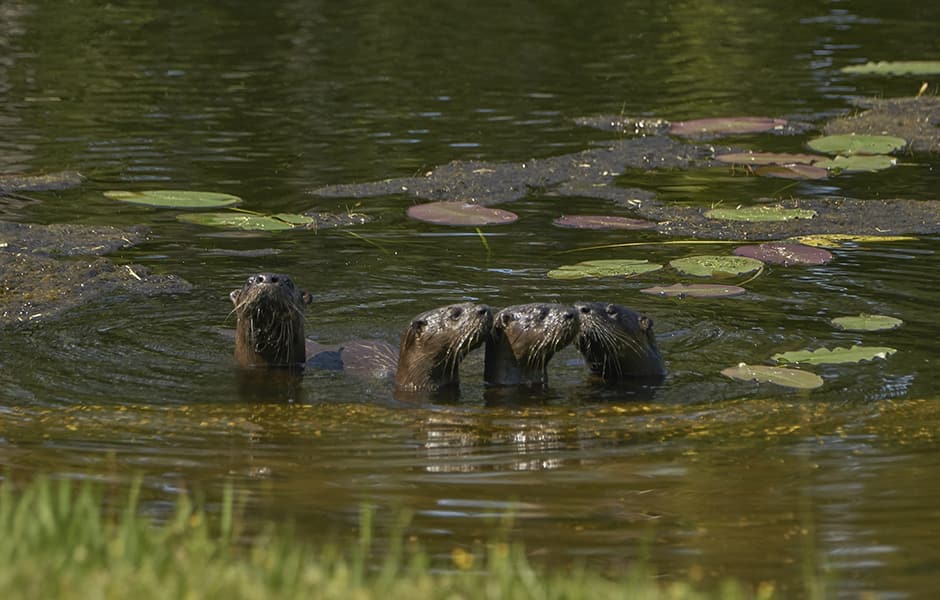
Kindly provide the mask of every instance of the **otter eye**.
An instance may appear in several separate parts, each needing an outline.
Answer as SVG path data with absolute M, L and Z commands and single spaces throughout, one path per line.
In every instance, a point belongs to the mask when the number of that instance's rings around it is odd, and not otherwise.
M 501 321 L 503 325 L 507 325 L 514 320 L 514 318 L 512 314 L 508 313 L 503 313 L 500 318 Z
M 614 315 L 618 312 L 616 306 L 612 304 L 608 304 L 606 307 L 606 313 L 609 315 Z
M 449 311 L 449 317 L 452 319 L 456 319 L 460 317 L 463 313 L 463 309 L 460 307 L 451 307 Z

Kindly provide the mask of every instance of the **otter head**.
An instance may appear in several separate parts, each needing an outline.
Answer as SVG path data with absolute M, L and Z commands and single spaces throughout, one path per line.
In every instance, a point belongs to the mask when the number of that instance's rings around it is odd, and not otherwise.
M 398 366 L 396 374 L 396 390 L 409 392 L 422 391 L 434 392 L 447 387 L 455 387 L 459 382 L 459 363 L 468 353 L 482 344 L 492 324 L 492 313 L 487 305 L 468 303 L 450 305 L 425 312 L 415 317 L 407 327 L 401 337 Z
M 665 373 L 665 367 L 655 339 L 652 319 L 621 305 L 597 302 L 583 303 L 573 305 L 579 314 L 580 332 L 576 341 L 576 345 L 592 372 L 607 381 L 622 381 L 634 378 L 661 378 Z
M 311 295 L 297 288 L 288 275 L 260 273 L 249 277 L 244 285 L 230 293 L 237 319 L 235 354 L 236 363 L 244 367 L 301 367 L 305 362 L 304 315 L 305 306 L 311 302 Z
M 577 313 L 574 308 L 558 304 L 533 303 L 507 307 L 497 313 L 490 334 L 487 339 L 484 375 L 485 381 L 491 385 L 545 385 L 547 381 L 547 364 L 556 352 L 573 341 L 578 334 L 580 325 Z

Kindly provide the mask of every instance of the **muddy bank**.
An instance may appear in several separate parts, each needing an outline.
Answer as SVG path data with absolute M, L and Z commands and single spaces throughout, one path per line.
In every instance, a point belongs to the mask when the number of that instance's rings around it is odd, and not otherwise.
M 139 294 L 148 295 L 185 292 L 192 288 L 189 283 L 174 275 L 159 275 L 140 265 L 117 265 L 100 255 L 139 244 L 146 238 L 146 230 L 140 226 L 126 229 L 72 225 L 30 225 L 0 221 L 0 326 L 51 318 L 65 311 L 88 302 Z
M 858 106 L 867 109 L 860 113 L 832 120 L 823 127 L 826 134 L 846 134 L 850 133 L 898 136 L 908 141 L 910 149 L 916 152 L 940 152 L 940 98 L 933 96 L 923 96 L 914 98 L 864 98 L 857 101 Z
M 940 201 L 924 201 L 904 199 L 878 199 L 866 200 L 832 197 L 816 198 L 794 198 L 777 201 L 768 201 L 765 205 L 814 210 L 817 214 L 813 218 L 771 222 L 752 222 L 710 219 L 703 214 L 711 207 L 667 206 L 657 203 L 647 203 L 639 208 L 638 214 L 644 218 L 659 222 L 655 230 L 665 235 L 709 239 L 748 240 L 769 240 L 801 235 L 822 234 L 854 234 L 887 235 L 940 233 Z
M 430 201 L 453 200 L 487 205 L 510 202 L 521 198 L 533 191 L 550 192 L 562 195 L 577 195 L 626 203 L 638 196 L 649 197 L 647 192 L 616 187 L 614 181 L 625 169 L 690 168 L 716 165 L 714 154 L 737 151 L 731 148 L 687 144 L 666 136 L 648 136 L 607 142 L 601 146 L 570 154 L 515 163 L 480 161 L 454 161 L 438 167 L 420 177 L 399 178 L 367 183 L 330 185 L 312 190 L 311 194 L 323 197 L 361 198 L 403 194 Z

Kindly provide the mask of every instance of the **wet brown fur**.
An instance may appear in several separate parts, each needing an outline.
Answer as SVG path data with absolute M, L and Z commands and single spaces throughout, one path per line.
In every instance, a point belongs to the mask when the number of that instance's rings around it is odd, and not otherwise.
M 488 306 L 469 303 L 461 303 L 442 307 L 425 312 L 415 317 L 407 327 L 401 337 L 398 365 L 396 375 L 396 390 L 400 392 L 435 392 L 447 388 L 455 388 L 459 383 L 459 364 L 468 353 L 482 344 L 492 324 L 492 314 Z
M 506 307 L 494 315 L 492 328 L 486 342 L 484 378 L 488 385 L 516 385 L 543 386 L 547 384 L 547 364 L 556 352 L 573 341 L 579 333 L 578 313 L 572 307 L 559 304 L 533 303 Z
M 306 361 L 304 323 L 304 309 L 311 300 L 310 295 L 296 287 L 288 275 L 261 273 L 249 277 L 244 286 L 231 292 L 230 297 L 235 307 L 234 312 L 237 318 L 235 341 L 235 360 L 239 366 L 248 368 L 259 367 L 302 367 Z
M 575 344 L 593 373 L 607 382 L 621 382 L 633 379 L 661 379 L 666 373 L 665 365 L 655 339 L 652 319 L 621 305 L 598 302 L 582 303 L 573 305 L 579 314 L 580 332 Z

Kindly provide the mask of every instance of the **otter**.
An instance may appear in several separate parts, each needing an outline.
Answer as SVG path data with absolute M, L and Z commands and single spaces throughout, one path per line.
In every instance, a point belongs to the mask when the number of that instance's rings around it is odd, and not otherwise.
M 614 383 L 640 381 L 655 383 L 662 381 L 667 371 L 656 343 L 651 319 L 621 305 L 598 302 L 579 302 L 573 306 L 579 312 L 580 330 L 575 344 L 587 363 L 592 373 L 606 382 Z
M 312 300 L 310 294 L 296 287 L 293 281 L 286 274 L 260 273 L 248 277 L 244 286 L 229 293 L 237 319 L 235 338 L 235 359 L 238 365 L 246 368 L 265 367 L 302 368 L 306 360 L 304 325 L 304 309 Z
M 488 385 L 501 386 L 516 385 L 547 386 L 547 363 L 557 351 L 574 341 L 579 331 L 578 313 L 573 307 L 557 304 L 531 303 L 507 307 L 496 313 L 485 347 L 484 380 Z
M 483 304 L 461 303 L 446 306 L 427 311 L 416 316 L 402 332 L 396 376 L 396 394 L 452 392 L 459 387 L 459 362 L 472 350 L 482 345 L 492 325 L 492 313 L 489 307 Z

